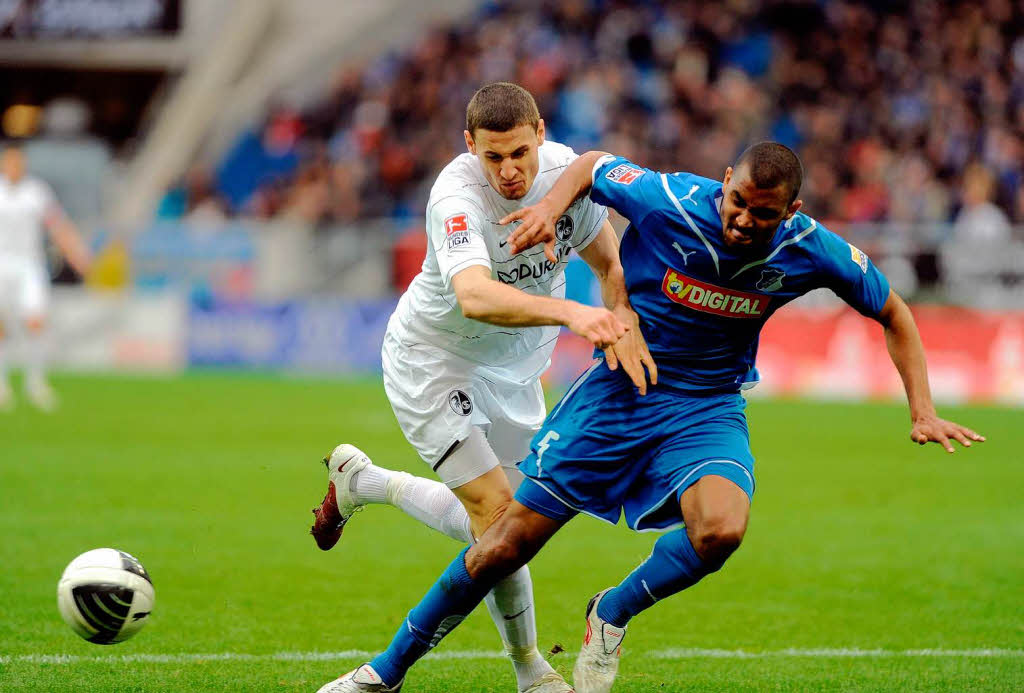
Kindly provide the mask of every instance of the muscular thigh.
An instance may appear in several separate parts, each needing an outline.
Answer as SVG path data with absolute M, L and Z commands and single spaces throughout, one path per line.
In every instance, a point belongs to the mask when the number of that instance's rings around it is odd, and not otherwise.
M 382 352 L 383 377 L 385 390 L 401 430 L 418 454 L 450 488 L 462 485 L 497 466 L 497 462 L 477 460 L 472 468 L 462 468 L 450 459 L 457 445 L 468 439 L 473 428 L 490 424 L 473 398 L 473 383 L 469 374 L 471 365 L 439 349 L 424 345 L 404 345 L 388 333 Z M 462 462 L 473 461 L 463 457 Z
M 531 441 L 544 421 L 545 407 L 542 389 L 539 380 L 524 385 L 502 386 L 481 379 L 476 382 L 477 399 L 490 423 L 485 429 L 487 440 L 505 473 L 513 492 L 517 490 L 524 477 L 517 466 L 529 454 Z
M 665 428 L 667 434 L 645 459 L 643 475 L 635 483 L 623 507 L 630 526 L 639 529 L 665 529 L 683 523 L 679 502 L 684 493 L 703 478 L 713 476 L 727 478 L 749 498 L 754 492 L 754 460 L 751 453 L 742 397 L 736 394 L 678 397 L 675 408 L 677 413 Z

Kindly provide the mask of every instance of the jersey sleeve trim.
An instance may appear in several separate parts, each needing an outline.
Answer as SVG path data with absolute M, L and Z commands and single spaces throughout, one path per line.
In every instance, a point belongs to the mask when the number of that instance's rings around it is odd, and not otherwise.
M 591 172 L 591 187 L 593 187 L 596 179 L 598 170 L 618 157 L 610 154 L 605 154 L 596 161 Z

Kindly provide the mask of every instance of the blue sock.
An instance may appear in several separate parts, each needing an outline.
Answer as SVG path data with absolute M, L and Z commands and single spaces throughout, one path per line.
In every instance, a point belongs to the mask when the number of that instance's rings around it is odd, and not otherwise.
M 608 591 L 598 604 L 598 617 L 616 626 L 624 628 L 632 617 L 658 601 L 688 588 L 721 566 L 708 566 L 696 553 L 684 529 L 680 528 L 664 535 L 658 539 L 650 556 L 617 586 Z
M 470 547 L 466 547 L 452 562 L 418 605 L 412 609 L 399 628 L 388 648 L 369 663 L 388 687 L 394 686 L 405 677 L 407 670 L 420 658 L 439 643 L 442 638 L 459 624 L 483 599 L 495 583 L 477 581 L 470 577 L 465 567 L 465 555 Z

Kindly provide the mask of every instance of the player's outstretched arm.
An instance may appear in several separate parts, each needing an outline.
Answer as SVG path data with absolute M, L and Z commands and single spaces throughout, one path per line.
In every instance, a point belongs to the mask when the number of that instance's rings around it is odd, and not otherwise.
M 597 161 L 608 153 L 599 151 L 590 151 L 576 158 L 559 177 L 549 192 L 537 204 L 517 210 L 500 220 L 500 224 L 505 225 L 517 220 L 522 223 L 509 235 L 508 242 L 511 252 L 517 253 L 541 243 L 545 243 L 545 253 L 550 260 L 558 262 L 554 252 L 555 238 L 555 222 L 577 198 L 589 191 L 592 184 L 592 173 Z
M 619 257 L 619 242 L 614 230 L 606 219 L 597 237 L 579 254 L 591 268 L 600 284 L 603 304 L 630 328 L 626 335 L 612 346 L 604 350 L 607 365 L 612 370 L 616 370 L 620 363 L 642 396 L 646 394 L 648 376 L 652 385 L 657 385 L 657 367 L 649 351 L 639 325 L 639 319 L 628 300 L 623 269 Z
M 45 220 L 47 228 L 54 243 L 71 266 L 80 276 L 84 277 L 90 269 L 92 261 L 91 253 L 77 228 L 64 212 L 58 204 L 54 202 L 47 214 Z
M 462 270 L 453 276 L 452 283 L 458 301 L 465 317 L 496 325 L 517 327 L 522 326 L 563 325 L 587 339 L 596 347 L 604 349 L 616 343 L 630 328 L 608 309 L 586 306 L 574 301 L 530 294 L 495 280 L 490 276 L 490 270 L 482 266 L 474 265 Z
M 966 427 L 939 417 L 933 403 L 928 382 L 925 356 L 922 342 L 911 312 L 905 302 L 891 290 L 878 319 L 884 326 L 888 351 L 902 379 L 908 400 L 912 422 L 911 440 L 922 445 L 930 441 L 939 443 L 950 453 L 956 451 L 950 440 L 955 440 L 965 447 L 971 447 L 972 441 L 985 442 L 984 437 Z

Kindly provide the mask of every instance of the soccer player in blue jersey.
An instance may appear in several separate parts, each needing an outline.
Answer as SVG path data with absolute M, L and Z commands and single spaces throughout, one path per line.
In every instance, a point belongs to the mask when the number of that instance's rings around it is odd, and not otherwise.
M 362 667 L 381 683 L 345 691 L 398 691 L 409 667 L 465 618 L 497 581 L 526 563 L 560 527 L 581 511 L 616 524 L 621 513 L 634 530 L 668 530 L 656 541 L 652 554 L 618 585 L 594 595 L 586 609 L 586 635 L 574 672 L 577 693 L 609 692 L 617 670 L 620 646 L 631 618 L 654 603 L 683 590 L 719 569 L 744 539 L 754 487 L 754 471 L 741 391 L 757 382 L 755 359 L 761 326 L 782 305 L 811 290 L 825 286 L 884 327 L 889 353 L 904 382 L 912 421 L 911 439 L 916 443 L 937 442 L 953 453 L 952 439 L 966 447 L 985 438 L 964 426 L 939 418 L 932 403 L 921 341 L 910 311 L 865 254 L 799 211 L 802 170 L 795 153 L 780 144 L 765 142 L 748 148 L 720 182 L 685 173 L 660 174 L 603 152 L 589 152 L 572 163 L 540 203 L 507 216 L 503 222 L 521 221 L 508 240 L 515 251 L 555 240 L 555 221 L 581 194 L 615 209 L 629 220 L 620 251 L 629 297 L 658 368 L 657 383 L 644 396 L 627 376 L 596 361 L 570 388 L 533 439 L 530 455 L 519 465 L 526 478 L 508 509 L 473 546 L 461 552 L 401 626 L 387 650 Z

